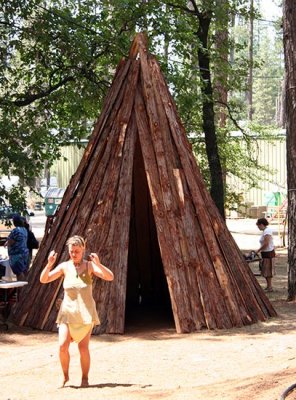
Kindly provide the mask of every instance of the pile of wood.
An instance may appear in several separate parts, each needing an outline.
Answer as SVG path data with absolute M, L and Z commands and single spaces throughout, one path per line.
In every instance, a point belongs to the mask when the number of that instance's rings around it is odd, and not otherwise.
M 58 211 L 51 224 L 47 225 L 45 235 L 29 275 L 29 285 L 22 290 L 20 301 L 13 313 L 14 320 L 17 324 L 47 330 L 56 330 L 55 322 L 59 300 L 63 296 L 62 279 L 46 285 L 39 284 L 40 273 L 47 261 L 48 254 L 53 248 L 58 254 L 58 263 L 68 258 L 65 242 L 71 235 L 78 234 L 86 237 L 89 251 L 98 253 L 103 263 L 114 272 L 115 279 L 112 283 L 94 279 L 94 296 L 102 324 L 95 332 L 124 333 L 127 308 L 139 313 L 145 307 L 151 310 L 169 309 L 173 316 L 177 332 L 191 332 L 206 328 L 210 329 L 238 327 L 265 320 L 276 314 L 238 248 L 206 189 L 176 108 L 156 59 L 148 53 L 144 34 L 138 34 L 131 47 L 128 59 L 120 62 L 100 117 L 95 127 L 81 162 L 68 187 Z

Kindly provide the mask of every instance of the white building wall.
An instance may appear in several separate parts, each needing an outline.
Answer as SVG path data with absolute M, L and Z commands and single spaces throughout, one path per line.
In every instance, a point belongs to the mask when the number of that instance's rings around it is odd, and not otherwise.
M 258 140 L 258 161 L 259 165 L 268 167 L 271 172 L 264 172 L 262 178 L 258 183 L 258 188 L 247 189 L 246 185 L 241 182 L 240 180 L 233 176 L 229 176 L 227 179 L 227 183 L 234 187 L 237 191 L 242 193 L 243 201 L 245 203 L 249 203 L 255 206 L 262 206 L 267 205 L 267 201 L 271 194 L 277 192 L 281 192 L 283 196 L 286 196 L 287 186 L 287 175 L 286 152 L 286 141 L 281 139 L 271 142 L 264 140 Z
M 233 187 L 237 192 L 242 194 L 242 199 L 243 203 L 255 206 L 265 206 L 267 201 L 268 196 L 274 192 L 281 192 L 285 197 L 286 193 L 286 178 L 287 174 L 286 157 L 286 142 L 281 135 L 281 138 L 270 142 L 266 140 L 257 140 L 258 146 L 258 161 L 260 165 L 266 166 L 274 173 L 264 173 L 262 180 L 258 184 L 259 188 L 253 188 L 248 190 L 246 185 L 234 176 L 227 176 L 227 183 Z M 78 146 L 66 146 L 62 148 L 62 158 L 56 162 L 57 180 L 58 187 L 66 188 L 69 183 L 72 176 L 75 172 L 80 162 L 84 151 L 84 147 L 79 149 Z M 63 157 L 67 158 L 64 161 Z
M 68 185 L 72 176 L 76 171 L 78 167 L 84 152 L 85 148 L 79 148 L 76 146 L 73 145 L 69 146 L 64 146 L 61 151 L 62 157 L 55 162 L 55 167 L 57 179 L 57 186 L 65 189 Z

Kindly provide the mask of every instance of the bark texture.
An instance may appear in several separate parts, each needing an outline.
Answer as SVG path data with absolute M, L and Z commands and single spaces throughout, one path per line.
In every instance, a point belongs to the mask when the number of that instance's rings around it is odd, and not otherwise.
M 251 324 L 277 315 L 243 257 L 205 186 L 176 108 L 156 59 L 148 53 L 145 36 L 138 33 L 131 47 L 129 58 L 120 62 L 100 117 L 95 127 L 81 162 L 66 191 L 62 202 L 53 220 L 46 227 L 46 233 L 29 274 L 29 284 L 22 290 L 20 300 L 13 313 L 14 321 L 18 324 L 46 330 L 54 330 L 58 304 L 63 294 L 62 279 L 43 286 L 39 282 L 39 277 L 52 248 L 58 253 L 58 263 L 67 259 L 66 239 L 75 234 L 83 235 L 87 240 L 89 251 L 98 253 L 103 263 L 114 272 L 115 278 L 112 283 L 94 279 L 94 296 L 102 324 L 94 332 L 123 333 L 125 328 L 125 318 L 129 311 L 141 313 L 146 306 L 153 310 L 162 308 L 173 315 L 177 332 L 191 332 L 203 329 L 228 328 Z
M 288 278 L 288 299 L 293 301 L 296 297 L 296 222 L 295 218 L 296 214 L 296 28 L 295 24 L 296 18 L 296 13 L 295 2 L 292 0 L 285 0 L 283 4 L 283 23 L 284 45 L 285 60 L 286 80 L 286 110 L 287 148 L 287 176 L 288 198 L 288 263 L 289 267 Z
M 208 45 L 208 39 L 211 20 L 211 13 L 196 13 L 199 20 L 199 26 L 196 34 L 200 43 L 198 51 L 198 57 L 200 73 L 202 81 L 201 83 L 203 128 L 205 136 L 206 150 L 209 166 L 211 181 L 211 186 L 210 193 L 222 217 L 225 218 L 224 201 L 224 186 L 222 166 L 219 155 L 216 130 L 215 122 L 214 101 L 210 60 Z

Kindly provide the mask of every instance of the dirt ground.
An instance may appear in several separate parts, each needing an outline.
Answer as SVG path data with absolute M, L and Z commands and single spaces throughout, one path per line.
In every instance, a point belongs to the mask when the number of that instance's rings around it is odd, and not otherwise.
M 57 334 L 23 329 L 10 325 L 8 331 L 1 330 L 0 343 L 0 373 L 1 379 L 0 400 L 72 400 L 76 400 L 82 396 L 90 400 L 132 400 L 147 399 L 194 400 L 198 399 L 217 400 L 271 400 L 279 399 L 284 391 L 296 381 L 296 323 L 295 318 L 296 302 L 286 302 L 287 292 L 287 250 L 277 250 L 277 274 L 274 280 L 274 292 L 268 294 L 278 313 L 278 317 L 247 327 L 232 330 L 210 331 L 184 335 L 176 334 L 172 326 L 161 325 L 129 326 L 125 335 L 111 335 L 93 336 L 91 340 L 91 352 L 92 362 L 90 374 L 90 387 L 80 389 L 80 372 L 78 350 L 75 344 L 71 344 L 71 356 L 70 381 L 66 387 L 60 389 L 61 373 L 57 353 Z M 287 397 L 296 400 L 296 395 L 293 393 Z M 258 277 L 260 283 L 264 286 L 263 278 Z

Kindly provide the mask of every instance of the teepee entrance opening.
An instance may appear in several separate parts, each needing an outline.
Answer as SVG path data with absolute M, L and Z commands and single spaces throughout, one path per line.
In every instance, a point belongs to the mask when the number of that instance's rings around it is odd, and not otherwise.
M 133 170 L 133 182 L 131 204 L 131 214 L 129 244 L 126 301 L 126 329 L 132 329 L 136 326 L 143 325 L 147 327 L 147 323 L 152 327 L 158 326 L 162 323 L 170 327 L 173 323 L 173 318 L 169 293 L 160 252 L 150 196 L 145 172 L 143 158 L 140 146 L 137 139 Z

